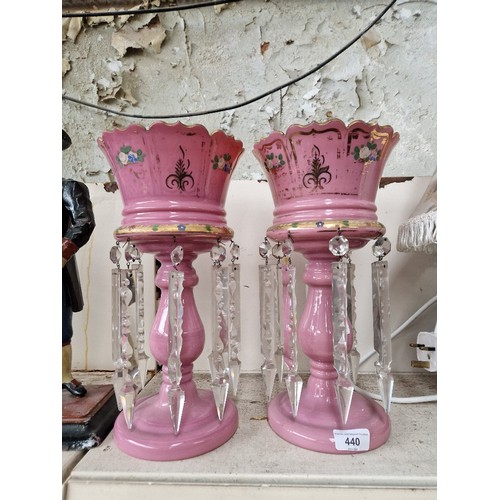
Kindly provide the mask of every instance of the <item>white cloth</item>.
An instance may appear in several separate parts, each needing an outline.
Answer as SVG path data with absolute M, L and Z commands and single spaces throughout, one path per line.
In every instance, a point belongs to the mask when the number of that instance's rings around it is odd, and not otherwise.
M 398 232 L 397 250 L 401 252 L 414 252 L 437 253 L 437 177 L 435 172 L 423 196 L 409 220 L 400 225 Z

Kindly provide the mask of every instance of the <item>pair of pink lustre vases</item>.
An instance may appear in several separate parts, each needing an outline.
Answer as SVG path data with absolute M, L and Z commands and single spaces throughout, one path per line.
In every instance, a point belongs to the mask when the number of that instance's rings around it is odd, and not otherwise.
M 156 277 L 156 284 L 162 292 L 157 314 L 150 333 L 150 352 L 163 368 L 163 380 L 159 393 L 139 400 L 136 405 L 133 425 L 131 430 L 120 413 L 114 425 L 114 438 L 119 448 L 129 455 L 148 460 L 177 460 L 197 456 L 215 449 L 230 439 L 238 428 L 238 413 L 235 403 L 228 399 L 222 420 L 218 417 L 212 393 L 197 388 L 192 378 L 193 364 L 203 351 L 205 336 L 203 324 L 195 305 L 193 289 L 199 280 L 192 265 L 198 254 L 209 251 L 217 241 L 231 241 L 234 232 L 226 223 L 225 202 L 230 180 L 243 149 L 243 143 L 219 130 L 211 134 L 201 125 L 168 124 L 158 121 L 148 128 L 136 125 L 104 132 L 97 142 L 110 164 L 123 200 L 122 224 L 114 233 L 117 241 L 132 241 L 141 252 L 154 254 L 161 265 Z M 308 285 L 306 302 L 298 327 L 298 344 L 310 361 L 310 375 L 302 393 L 298 412 L 294 417 L 286 391 L 277 395 L 269 404 L 268 419 L 272 430 L 290 443 L 315 451 L 340 454 L 354 452 L 335 445 L 335 441 L 355 436 L 365 440 L 365 445 L 357 451 L 373 450 L 387 441 L 390 433 L 390 419 L 380 404 L 358 393 L 354 393 L 347 422 L 340 417 L 334 386 L 337 375 L 333 362 L 332 319 L 332 263 L 335 259 L 329 251 L 328 241 L 339 232 L 348 239 L 350 249 L 357 249 L 385 233 L 385 227 L 377 221 L 375 199 L 385 163 L 400 136 L 390 127 L 356 121 L 347 126 L 340 120 L 291 126 L 286 133 L 274 132 L 253 146 L 253 152 L 266 175 L 275 205 L 273 225 L 267 229 L 266 236 L 278 243 L 292 237 L 295 249 L 308 259 L 303 281 Z M 170 254 L 180 244 L 185 254 L 177 269 L 184 273 L 182 297 L 183 313 L 180 385 L 185 395 L 181 429 L 175 433 L 172 427 L 168 396 L 172 383 L 167 370 L 171 332 L 168 319 L 168 276 L 173 267 Z

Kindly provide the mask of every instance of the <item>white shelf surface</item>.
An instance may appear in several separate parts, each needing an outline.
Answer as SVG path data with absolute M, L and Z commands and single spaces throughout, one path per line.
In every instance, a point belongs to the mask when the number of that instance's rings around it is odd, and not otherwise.
M 134 500 L 151 495 L 176 495 L 183 500 L 200 499 L 251 498 L 279 500 L 339 499 L 374 500 L 435 499 L 437 484 L 436 444 L 437 440 L 436 403 L 393 404 L 391 410 L 392 431 L 388 442 L 379 448 L 366 453 L 347 455 L 322 454 L 297 447 L 276 436 L 266 421 L 267 412 L 262 379 L 258 374 L 241 374 L 239 394 L 235 400 L 239 413 L 239 427 L 235 435 L 221 447 L 201 456 L 184 460 L 159 462 L 142 460 L 126 455 L 115 445 L 112 431 L 101 445 L 86 452 L 72 469 L 63 487 L 63 499 L 68 500 Z M 395 374 L 394 397 L 420 396 L 436 393 L 436 374 Z M 361 374 L 359 384 L 363 389 L 373 392 L 376 385 L 374 375 Z M 140 397 L 158 392 L 162 374 L 157 374 L 146 387 Z M 209 388 L 209 380 L 207 374 L 194 374 L 198 388 Z

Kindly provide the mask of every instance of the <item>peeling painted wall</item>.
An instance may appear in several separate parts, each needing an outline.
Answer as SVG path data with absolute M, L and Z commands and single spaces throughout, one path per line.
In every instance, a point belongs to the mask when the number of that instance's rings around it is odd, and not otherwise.
M 332 55 L 367 26 L 388 2 L 333 0 L 250 0 L 221 6 L 155 14 L 62 19 L 62 79 L 63 93 L 74 98 L 133 114 L 160 115 L 208 110 L 242 102 L 301 75 Z M 273 130 L 285 130 L 292 124 L 326 120 L 334 116 L 346 122 L 358 119 L 390 125 L 401 134 L 401 140 L 391 155 L 384 176 L 430 176 L 436 168 L 436 2 L 401 0 L 359 41 L 321 70 L 281 92 L 236 110 L 180 120 L 188 124 L 201 123 L 211 131 L 220 128 L 244 142 L 245 149 L 233 176 L 235 180 L 263 178 L 261 169 L 251 152 L 253 144 Z M 73 146 L 64 153 L 63 176 L 92 183 L 110 182 L 110 167 L 95 142 L 103 130 L 138 123 L 149 126 L 155 121 L 116 116 L 63 100 L 62 108 L 63 126 L 73 138 Z

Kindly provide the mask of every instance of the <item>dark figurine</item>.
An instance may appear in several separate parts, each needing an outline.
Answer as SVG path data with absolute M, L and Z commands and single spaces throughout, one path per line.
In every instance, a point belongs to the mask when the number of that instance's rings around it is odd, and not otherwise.
M 82 397 L 88 392 L 81 382 L 73 378 L 71 370 L 72 362 L 72 352 L 71 341 L 73 336 L 72 319 L 72 313 L 82 311 L 84 304 L 75 254 L 81 247 L 87 243 L 95 227 L 95 223 L 92 204 L 87 186 L 83 183 L 62 178 L 62 185 L 62 387 L 70 392 L 73 396 Z M 62 130 L 62 147 L 63 151 L 73 144 L 68 134 Z

